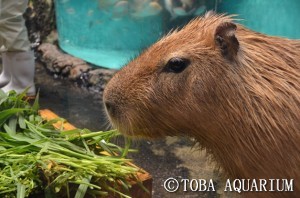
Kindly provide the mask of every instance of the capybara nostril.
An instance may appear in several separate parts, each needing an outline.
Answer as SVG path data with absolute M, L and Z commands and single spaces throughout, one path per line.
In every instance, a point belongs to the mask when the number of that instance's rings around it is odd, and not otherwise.
M 115 102 L 109 101 L 105 101 L 104 103 L 107 111 L 108 111 L 109 114 L 113 116 L 114 115 L 116 111 L 116 107 L 114 103 Z

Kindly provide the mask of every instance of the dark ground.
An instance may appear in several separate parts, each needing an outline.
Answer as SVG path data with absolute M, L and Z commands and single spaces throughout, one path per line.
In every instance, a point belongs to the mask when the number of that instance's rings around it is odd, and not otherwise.
M 182 138 L 168 137 L 166 139 L 155 141 L 137 141 L 133 147 L 140 151 L 130 155 L 136 165 L 140 166 L 152 175 L 153 179 L 153 198 L 180 198 L 184 197 L 189 198 L 206 198 L 225 197 L 221 190 L 217 191 L 217 187 L 220 186 L 217 171 L 214 170 L 214 165 L 207 160 L 204 151 L 199 151 L 195 148 L 192 149 L 193 143 L 191 140 Z M 107 125 L 102 105 L 101 97 L 101 93 L 91 93 L 84 88 L 80 88 L 68 80 L 60 79 L 56 79 L 45 71 L 47 70 L 41 64 L 37 64 L 36 71 L 36 85 L 40 92 L 40 102 L 41 108 L 46 108 L 51 110 L 60 116 L 64 118 L 77 127 L 82 128 L 87 128 L 96 131 L 105 130 Z M 185 178 L 194 179 L 213 179 L 216 188 L 216 192 L 183 192 L 183 188 L 175 193 L 170 193 L 165 190 L 163 186 L 164 181 L 169 177 L 173 177 L 179 179 Z

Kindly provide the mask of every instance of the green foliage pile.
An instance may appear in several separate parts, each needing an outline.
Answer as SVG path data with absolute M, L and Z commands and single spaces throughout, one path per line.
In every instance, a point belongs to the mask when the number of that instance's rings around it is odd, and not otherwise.
M 38 113 L 39 108 L 38 97 L 31 106 L 24 98 L 26 93 L 17 94 L 13 91 L 7 94 L 3 93 L 0 89 L 0 197 L 15 197 L 20 198 L 38 195 L 38 197 L 73 197 L 80 198 L 90 194 L 93 197 L 105 196 L 109 194 L 117 194 L 123 197 L 128 197 L 129 188 L 128 177 L 134 178 L 138 169 L 127 164 L 128 160 L 125 157 L 129 149 L 129 143 L 127 142 L 124 149 L 110 142 L 111 139 L 119 135 L 118 131 L 92 132 L 87 129 L 79 129 L 64 131 L 56 129 L 53 125 L 59 119 L 48 121 L 44 120 Z M 102 154 L 103 150 L 111 156 Z

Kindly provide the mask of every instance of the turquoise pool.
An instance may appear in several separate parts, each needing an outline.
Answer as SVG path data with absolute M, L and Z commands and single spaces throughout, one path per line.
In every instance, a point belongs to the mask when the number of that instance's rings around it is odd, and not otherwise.
M 57 0 L 56 3 L 57 25 L 59 34 L 59 46 L 65 51 L 73 55 L 81 58 L 96 65 L 118 69 L 136 55 L 145 47 L 156 41 L 162 34 L 162 18 L 158 15 L 142 18 L 135 18 L 134 21 L 131 17 L 124 15 L 117 18 L 109 8 L 100 8 L 99 1 L 93 0 L 88 0 L 84 1 L 78 0 Z
M 209 0 L 191 1 L 187 1 L 187 4 L 171 0 L 88 0 L 84 1 L 80 0 L 55 0 L 56 10 L 57 26 L 59 37 L 59 44 L 62 49 L 70 54 L 83 59 L 98 66 L 116 69 L 122 68 L 127 62 L 153 43 L 172 28 L 183 24 L 195 16 L 203 14 L 206 10 L 214 8 L 214 1 Z

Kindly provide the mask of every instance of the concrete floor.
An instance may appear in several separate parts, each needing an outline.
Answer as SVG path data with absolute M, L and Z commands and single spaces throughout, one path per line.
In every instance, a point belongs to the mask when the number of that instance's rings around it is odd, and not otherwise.
M 172 137 L 168 137 L 158 141 L 139 141 L 132 146 L 140 151 L 130 155 L 136 165 L 140 166 L 151 174 L 153 178 L 153 198 L 184 198 L 182 197 L 191 198 L 212 198 L 225 196 L 221 187 L 222 185 L 218 176 L 218 172 L 214 169 L 214 165 L 208 161 L 204 151 L 197 150 L 197 147 L 193 147 L 194 143 L 189 139 Z M 78 127 L 83 128 L 88 128 L 95 131 L 106 129 L 107 124 L 103 110 L 101 98 L 100 94 L 88 92 L 85 88 L 80 88 L 68 80 L 60 79 L 56 79 L 47 73 L 44 67 L 37 63 L 36 72 L 36 85 L 40 92 L 40 102 L 41 108 L 48 108 Z M 190 190 L 184 193 L 181 187 L 177 192 L 171 193 L 166 191 L 163 186 L 165 180 L 171 177 L 178 179 L 212 179 L 214 183 L 215 191 L 209 192 L 193 192 Z

